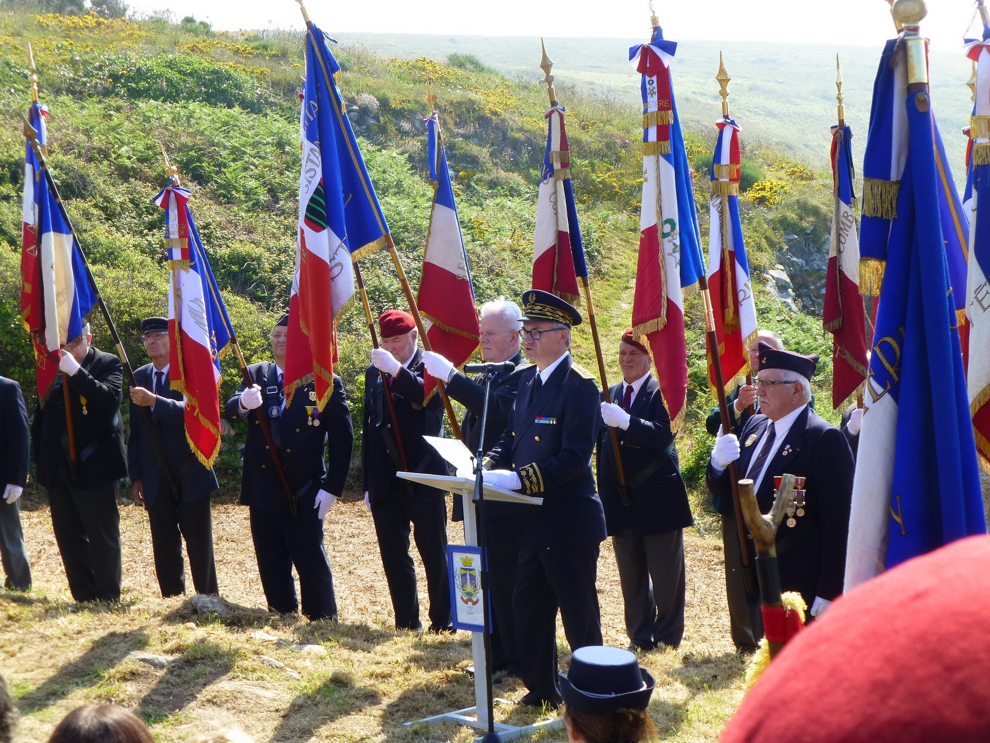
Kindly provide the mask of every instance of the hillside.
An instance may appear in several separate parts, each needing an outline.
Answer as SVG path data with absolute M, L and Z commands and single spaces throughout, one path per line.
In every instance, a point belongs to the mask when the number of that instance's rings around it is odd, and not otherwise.
M 301 34 L 280 32 L 262 35 L 217 33 L 191 18 L 180 23 L 2 13 L 0 17 L 0 291 L 0 367 L 32 390 L 30 349 L 17 318 L 23 146 L 19 116 L 28 101 L 26 42 L 32 42 L 41 81 L 41 98 L 49 107 L 50 161 L 70 215 L 135 365 L 145 361 L 138 339 L 140 318 L 166 310 L 162 214 L 151 201 L 166 179 L 159 145 L 165 147 L 191 191 L 194 215 L 248 360 L 265 357 L 269 324 L 286 307 L 294 253 L 298 168 L 298 92 L 302 59 Z M 417 286 L 431 194 L 425 175 L 425 97 L 428 85 L 437 93 L 456 183 L 460 217 L 479 303 L 500 295 L 515 297 L 528 287 L 539 168 L 544 147 L 546 91 L 541 83 L 509 80 L 469 55 L 455 53 L 443 61 L 380 56 L 360 44 L 334 48 L 343 69 L 342 87 L 392 233 L 413 286 Z M 606 349 L 628 324 L 638 230 L 638 205 L 641 162 L 639 116 L 634 105 L 569 86 L 561 73 L 560 97 L 566 105 L 578 207 Z M 763 291 L 769 269 L 784 261 L 813 311 L 830 221 L 830 178 L 766 141 L 744 139 L 744 187 L 759 184 L 741 199 L 762 324 L 780 330 L 789 346 L 830 356 L 817 319 L 775 300 L 777 290 Z M 708 438 L 693 439 L 699 417 L 712 403 L 704 377 L 701 304 L 689 302 L 693 410 L 682 434 L 681 453 L 689 475 L 698 475 Z M 359 308 L 342 320 L 339 368 L 353 405 L 361 400 L 361 374 L 370 346 Z M 405 303 L 387 254 L 378 254 L 363 265 L 374 312 Z M 707 220 L 707 173 L 714 128 L 688 125 L 687 142 L 697 176 L 695 191 L 703 223 Z M 227 443 L 220 467 L 226 487 L 236 486 L 236 449 Z M 594 368 L 592 345 L 583 326 L 576 339 L 576 356 L 587 368 Z M 226 360 L 225 393 L 235 385 L 238 375 Z M 96 323 L 97 343 L 111 347 L 101 323 Z M 827 386 L 828 361 L 818 377 Z

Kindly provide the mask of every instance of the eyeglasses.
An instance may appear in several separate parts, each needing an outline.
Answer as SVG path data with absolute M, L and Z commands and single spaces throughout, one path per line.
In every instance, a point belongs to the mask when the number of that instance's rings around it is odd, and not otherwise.
M 797 382 L 794 380 L 779 380 L 781 381 L 773 380 L 757 379 L 754 384 L 758 387 L 761 386 L 786 385 L 790 384 L 794 384 Z
M 566 326 L 556 325 L 548 329 L 534 329 L 530 330 L 525 328 L 521 329 L 521 333 L 526 337 L 528 337 L 535 341 L 539 340 L 542 334 L 562 330 L 567 330 Z

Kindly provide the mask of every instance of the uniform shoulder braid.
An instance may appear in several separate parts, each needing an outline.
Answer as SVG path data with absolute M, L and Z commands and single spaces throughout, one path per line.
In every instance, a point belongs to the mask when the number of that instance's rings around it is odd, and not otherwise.
M 593 380 L 596 378 L 593 375 L 581 366 L 576 363 L 572 364 L 572 368 L 581 378 Z

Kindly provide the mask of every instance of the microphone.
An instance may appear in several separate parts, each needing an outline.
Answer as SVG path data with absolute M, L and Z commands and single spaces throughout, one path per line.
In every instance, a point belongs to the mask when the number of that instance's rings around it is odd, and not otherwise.
M 517 367 L 514 363 L 510 361 L 499 363 L 491 363 L 469 364 L 463 367 L 464 374 L 491 374 L 505 372 L 507 373 L 512 371 Z

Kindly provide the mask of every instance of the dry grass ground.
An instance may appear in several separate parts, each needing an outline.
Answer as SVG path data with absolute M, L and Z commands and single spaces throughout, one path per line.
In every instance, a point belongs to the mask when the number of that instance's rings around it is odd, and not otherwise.
M 352 498 L 339 504 L 328 519 L 326 544 L 334 572 L 341 618 L 340 623 L 295 621 L 266 614 L 245 509 L 224 501 L 214 506 L 214 526 L 221 593 L 229 601 L 243 608 L 228 623 L 194 614 L 184 598 L 160 599 L 154 575 L 146 514 L 134 505 L 121 506 L 125 591 L 120 607 L 81 607 L 71 602 L 43 495 L 28 493 L 22 515 L 36 586 L 30 594 L 0 592 L 0 669 L 11 684 L 21 713 L 18 741 L 44 741 L 64 714 L 83 702 L 114 702 L 133 709 L 151 724 L 158 741 L 183 741 L 195 733 L 235 725 L 261 741 L 469 741 L 471 732 L 453 725 L 404 727 L 401 723 L 473 705 L 473 685 L 463 670 L 470 662 L 470 637 L 463 632 L 450 639 L 393 631 L 388 593 L 377 574 L 380 566 L 372 521 L 361 502 Z M 650 709 L 664 740 L 714 741 L 741 697 L 742 660 L 732 652 L 724 603 L 720 542 L 689 531 L 686 540 L 688 580 L 687 632 L 680 650 L 646 654 L 642 660 L 659 682 Z M 606 643 L 625 647 L 619 583 L 609 542 L 603 545 L 598 581 Z M 321 644 L 328 655 L 307 654 L 250 637 L 257 630 L 297 643 Z M 548 716 L 524 707 L 503 705 L 496 708 L 497 719 L 522 725 Z M 176 659 L 164 668 L 156 668 L 126 656 L 134 649 Z M 525 690 L 516 682 L 496 687 L 496 697 L 519 699 Z M 459 524 L 448 527 L 452 543 L 463 541 Z M 564 637 L 558 633 L 563 667 L 568 659 Z M 538 737 L 544 741 L 563 740 L 560 731 Z

